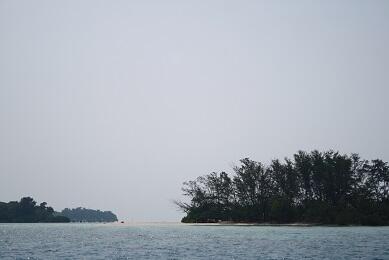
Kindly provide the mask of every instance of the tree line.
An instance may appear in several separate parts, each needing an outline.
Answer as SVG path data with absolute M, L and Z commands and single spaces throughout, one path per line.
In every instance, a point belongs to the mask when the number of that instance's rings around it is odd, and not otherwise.
M 104 211 L 82 208 L 80 207 L 72 209 L 66 208 L 60 212 L 56 212 L 52 207 L 47 206 L 46 201 L 39 204 L 31 197 L 23 197 L 20 201 L 0 202 L 0 223 L 26 223 L 49 222 L 113 222 L 118 221 L 117 216 L 110 211 Z
M 118 221 L 117 216 L 113 213 L 110 211 L 104 211 L 89 209 L 80 207 L 72 209 L 66 208 L 59 213 L 57 214 L 67 217 L 73 222 L 114 222 Z
M 218 173 L 214 172 L 200 177 L 192 181 L 184 182 L 183 191 L 189 202 L 176 201 L 176 205 L 187 214 L 181 222 L 218 222 L 222 221 L 268 223 L 292 223 L 296 222 L 328 224 L 389 225 L 389 164 L 379 159 L 369 161 L 360 158 L 357 154 L 343 155 L 338 152 L 330 151 L 320 152 L 315 150 L 311 152 L 300 151 L 293 155 L 293 159 L 273 160 L 268 166 L 247 158 L 240 160 L 240 166 L 234 167 L 232 176 L 224 172 Z
M 47 202 L 43 202 L 38 205 L 34 199 L 30 197 L 24 197 L 19 201 L 11 201 L 7 203 L 3 202 L 0 202 L 0 223 L 25 223 L 48 222 L 70 222 L 69 218 L 62 216 L 56 216 L 52 207 L 47 206 Z

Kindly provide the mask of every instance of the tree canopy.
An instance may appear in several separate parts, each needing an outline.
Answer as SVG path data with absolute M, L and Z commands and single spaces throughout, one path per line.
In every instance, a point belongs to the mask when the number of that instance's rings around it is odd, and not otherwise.
M 293 155 L 293 159 L 273 160 L 268 166 L 247 158 L 240 160 L 240 166 L 234 167 L 232 176 L 224 172 L 218 173 L 214 172 L 191 181 L 185 182 L 182 189 L 189 202 L 179 201 L 175 203 L 187 214 L 181 222 L 217 222 L 221 221 L 271 223 L 288 223 L 297 222 L 331 224 L 389 225 L 389 168 L 388 163 L 378 159 L 369 161 L 361 159 L 357 154 L 343 155 L 338 152 L 332 151 L 319 152 L 315 150 L 311 152 L 300 151 Z
M 89 209 L 88 209 L 80 207 L 72 209 L 66 208 L 58 214 L 67 217 L 73 222 L 113 222 L 118 221 L 117 216 L 113 213 L 110 211 L 104 211 Z
M 19 201 L 11 201 L 7 203 L 3 202 L 0 202 L 0 222 L 5 223 L 24 223 L 47 222 L 67 222 L 71 221 L 66 217 L 62 216 L 55 216 L 54 211 L 52 207 L 48 207 L 46 202 L 43 202 L 38 205 L 34 199 L 30 197 L 24 197 Z

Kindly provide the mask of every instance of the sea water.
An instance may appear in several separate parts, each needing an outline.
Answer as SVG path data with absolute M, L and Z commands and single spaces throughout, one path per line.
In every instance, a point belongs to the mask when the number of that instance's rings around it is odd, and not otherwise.
M 307 227 L 273 226 L 227 226 L 175 224 L 70 224 L 0 224 L 0 259 L 389 259 L 389 227 Z

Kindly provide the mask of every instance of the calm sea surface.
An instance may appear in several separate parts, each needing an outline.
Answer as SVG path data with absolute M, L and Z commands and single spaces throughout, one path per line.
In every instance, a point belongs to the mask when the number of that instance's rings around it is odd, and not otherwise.
M 0 224 L 0 259 L 389 259 L 389 227 L 295 227 L 227 226 L 202 226 L 178 224 L 44 224 Z

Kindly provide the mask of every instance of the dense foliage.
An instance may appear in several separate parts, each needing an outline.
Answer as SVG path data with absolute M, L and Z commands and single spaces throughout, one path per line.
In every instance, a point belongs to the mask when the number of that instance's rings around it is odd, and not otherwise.
M 388 163 L 378 159 L 370 161 L 362 160 L 357 154 L 343 155 L 333 151 L 321 152 L 317 151 L 307 152 L 300 151 L 292 157 L 294 158 L 283 161 L 273 160 L 269 166 L 247 159 L 242 159 L 240 167 L 234 167 L 234 175 L 230 176 L 226 172 L 214 173 L 199 177 L 193 181 L 185 182 L 183 189 L 184 195 L 190 198 L 190 203 L 180 202 L 175 203 L 187 214 L 181 222 L 216 222 L 221 221 L 283 223 L 299 222 L 329 224 L 388 225 L 389 221 L 389 170 Z
M 54 216 L 54 211 L 52 207 L 46 207 L 47 203 L 43 202 L 38 205 L 34 199 L 30 197 L 25 197 L 18 201 L 11 201 L 7 203 L 3 202 L 0 202 L 0 223 L 24 223 L 47 222 L 67 222 L 71 221 L 66 217 L 60 216 Z
M 113 222 L 118 221 L 117 216 L 113 213 L 110 211 L 104 211 L 89 209 L 79 207 L 74 209 L 65 208 L 60 214 L 59 212 L 60 215 L 68 217 L 72 222 Z

